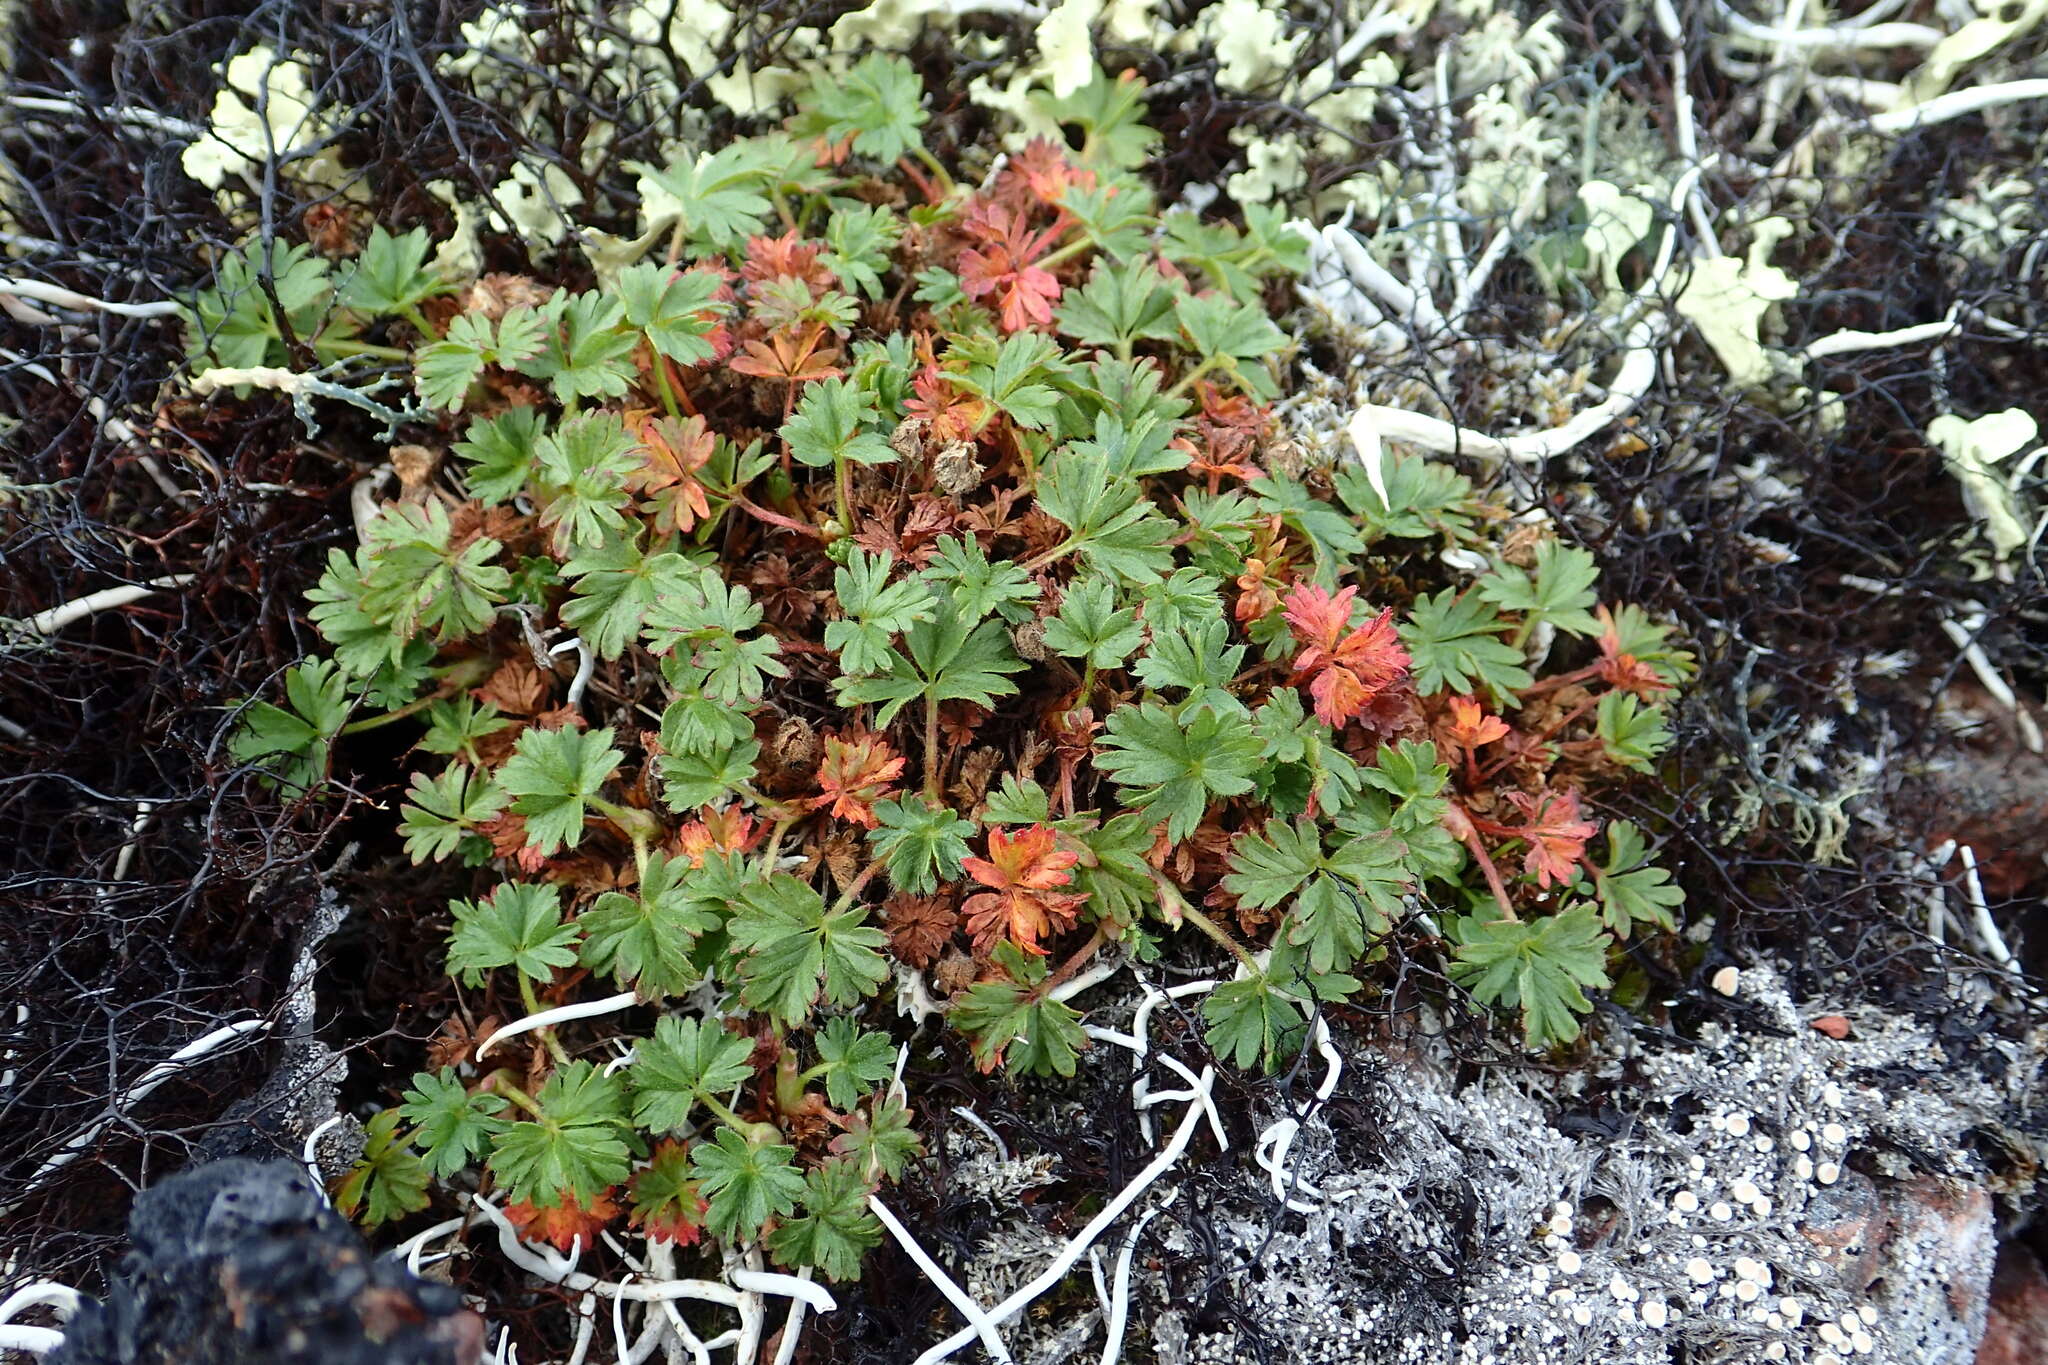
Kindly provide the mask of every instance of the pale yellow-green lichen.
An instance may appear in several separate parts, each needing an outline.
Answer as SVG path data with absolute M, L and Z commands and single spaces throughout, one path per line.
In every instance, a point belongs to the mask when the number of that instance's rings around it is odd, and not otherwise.
M 1715 256 L 1695 262 L 1683 292 L 1676 299 L 1677 310 L 1695 326 L 1738 385 L 1760 385 L 1770 378 L 1774 368 L 1760 335 L 1766 314 L 1774 303 L 1794 297 L 1799 292 L 1795 280 L 1767 260 L 1777 243 L 1794 231 L 1792 225 L 1782 218 L 1764 219 L 1752 227 L 1752 245 L 1747 257 Z
M 224 63 L 222 88 L 216 94 L 206 134 L 185 147 L 179 162 L 187 175 L 209 189 L 219 190 L 230 178 L 251 174 L 269 157 L 321 143 L 333 132 L 317 109 L 305 53 L 281 60 L 272 48 L 260 44 Z M 324 181 L 336 167 L 323 154 L 298 164 L 293 172 L 301 178 Z

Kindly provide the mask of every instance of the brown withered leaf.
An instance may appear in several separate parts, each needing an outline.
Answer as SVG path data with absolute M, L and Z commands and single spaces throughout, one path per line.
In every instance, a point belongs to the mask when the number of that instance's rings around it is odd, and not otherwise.
M 988 542 L 999 534 L 1015 534 L 1016 505 L 1025 492 L 1015 485 L 1003 484 L 991 488 L 989 503 L 965 509 L 959 517 L 959 525 L 963 532 L 970 532 L 979 537 L 985 550 Z
M 520 306 L 539 307 L 554 290 L 524 275 L 496 272 L 483 275 L 471 286 L 464 300 L 466 310 L 496 322 L 511 308 Z
M 955 995 L 972 984 L 978 976 L 978 969 L 973 959 L 966 952 L 953 951 L 945 953 L 933 969 L 933 982 L 943 996 Z
M 416 502 L 425 495 L 440 464 L 441 454 L 429 447 L 416 444 L 400 444 L 390 447 L 390 461 L 400 483 L 402 499 Z
M 507 546 L 525 538 L 532 525 L 532 519 L 519 513 L 513 506 L 502 504 L 487 508 L 472 500 L 458 505 L 450 512 L 450 545 L 452 551 L 459 551 L 480 538 L 494 539 Z
M 842 891 L 855 880 L 865 859 L 866 843 L 859 834 L 850 830 L 838 829 L 818 840 L 818 853 L 832 879 Z
M 787 556 L 780 554 L 762 555 L 750 572 L 753 595 L 770 619 L 784 626 L 798 626 L 809 622 L 816 614 L 819 594 L 803 585 L 805 571 L 793 565 Z
M 457 1066 L 470 1059 L 476 1046 L 502 1026 L 504 1021 L 495 1015 L 488 1015 L 473 1030 L 459 1017 L 450 1016 L 428 1048 L 427 1063 L 429 1069 L 437 1071 L 445 1067 Z
M 534 715 L 546 705 L 550 683 L 524 654 L 505 659 L 475 695 L 478 700 L 490 703 L 508 715 L 525 717 Z
M 933 476 L 935 484 L 941 492 L 953 497 L 961 497 L 977 488 L 985 472 L 984 467 L 975 459 L 976 447 L 969 443 L 956 441 L 948 444 L 939 451 L 933 460 Z
M 904 963 L 920 970 L 931 966 L 947 948 L 959 919 L 950 899 L 945 897 L 896 895 L 883 904 L 884 918 L 892 952 Z
M 969 810 L 982 802 L 1003 758 L 1001 751 L 991 747 L 982 747 L 969 751 L 960 765 L 959 773 L 949 790 L 960 810 Z
M 815 728 L 802 716 L 790 716 L 783 721 L 773 734 L 766 748 L 766 756 L 773 769 L 785 774 L 811 771 L 817 767 L 821 754 L 821 746 Z

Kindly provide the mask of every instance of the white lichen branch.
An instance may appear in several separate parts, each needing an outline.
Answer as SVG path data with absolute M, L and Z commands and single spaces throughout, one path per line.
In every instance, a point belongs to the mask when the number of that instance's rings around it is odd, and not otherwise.
M 526 1016 L 503 1027 L 492 1034 L 476 1049 L 475 1058 L 479 1061 L 500 1043 L 533 1030 L 551 1027 L 559 1023 L 599 1016 L 628 1008 L 637 1002 L 638 996 L 630 990 L 594 1001 L 557 1007 Z
M 158 592 L 183 587 L 193 581 L 191 573 L 163 577 L 140 584 L 121 585 L 98 590 L 46 610 L 19 622 L 28 632 L 45 636 L 53 635 L 78 621 L 103 611 L 113 610 L 132 604 Z
M 124 1110 L 140 1102 L 166 1081 L 187 1067 L 221 1048 L 250 1034 L 268 1030 L 271 1026 L 268 1020 L 252 1019 L 237 1022 L 212 1031 L 191 1042 L 148 1070 L 132 1085 L 113 1096 L 103 1114 L 76 1134 L 57 1152 L 47 1159 L 30 1176 L 23 1189 L 32 1190 L 53 1173 L 74 1161 L 104 1130 L 118 1119 Z
M 145 318 L 177 315 L 182 306 L 169 300 L 144 303 L 126 303 L 104 300 L 69 289 L 35 280 L 19 280 L 0 276 L 0 295 L 27 299 L 77 311 L 101 311 L 121 316 Z
M 990 1322 L 1001 1323 L 1017 1315 L 1065 1278 L 1070 1269 L 1125 1211 L 1179 1160 L 1205 1118 L 1202 1104 L 1190 1104 L 1170 1140 L 1161 1152 L 1080 1231 L 1040 1274 L 985 1314 Z M 979 1334 L 972 1326 L 956 1332 L 918 1356 L 915 1365 L 932 1365 L 951 1356 Z

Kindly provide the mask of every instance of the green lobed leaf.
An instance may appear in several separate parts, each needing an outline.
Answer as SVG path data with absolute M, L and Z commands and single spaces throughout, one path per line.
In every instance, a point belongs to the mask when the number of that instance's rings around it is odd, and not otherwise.
M 622 1083 L 585 1061 L 576 1061 L 555 1071 L 535 1097 L 543 1117 L 512 1123 L 496 1137 L 489 1166 L 512 1200 L 555 1209 L 567 1199 L 586 1206 L 630 1174 L 630 1158 L 625 1136 L 626 1115 Z
M 892 1079 L 895 1073 L 896 1045 L 887 1034 L 862 1030 L 850 1016 L 840 1015 L 828 1021 L 815 1037 L 820 1060 L 816 1070 L 825 1082 L 828 1100 L 840 1110 L 850 1110 L 869 1089 Z
M 754 1144 L 730 1127 L 720 1126 L 710 1142 L 697 1142 L 691 1149 L 691 1164 L 702 1194 L 710 1201 L 704 1224 L 713 1234 L 733 1245 L 757 1238 L 768 1218 L 792 1215 L 805 1190 L 805 1178 L 793 1167 L 794 1148 L 779 1144 Z
M 1099 578 L 1077 583 L 1067 590 L 1057 614 L 1045 620 L 1044 645 L 1060 654 L 1081 659 L 1097 669 L 1118 668 L 1145 639 L 1135 609 L 1116 609 L 1116 589 L 1109 580 Z
M 1262 974 L 1224 983 L 1205 997 L 1201 1010 L 1209 1026 L 1204 1036 L 1212 1050 L 1242 1069 L 1258 1068 L 1269 1073 L 1298 1053 L 1307 1034 L 1306 1019 L 1300 1007 Z
M 575 964 L 578 925 L 562 923 L 559 890 L 554 884 L 502 883 L 481 901 L 453 900 L 450 905 L 454 923 L 449 939 L 446 970 L 472 986 L 480 985 L 488 971 L 510 965 L 530 979 L 544 984 L 552 979 L 553 969 Z
M 976 826 L 943 806 L 933 806 L 914 792 L 899 799 L 881 799 L 872 805 L 877 824 L 866 836 L 878 855 L 885 860 L 891 884 L 900 892 L 925 895 L 937 889 L 939 882 L 959 877 L 962 859 L 970 854 L 968 839 Z
M 1263 747 L 1244 716 L 1206 708 L 1180 714 L 1155 702 L 1123 706 L 1111 713 L 1095 765 L 1126 790 L 1126 803 L 1167 822 L 1168 838 L 1178 843 L 1192 835 L 1212 799 L 1241 795 L 1249 790 Z
M 866 1205 L 870 1185 L 858 1162 L 834 1158 L 805 1173 L 800 1215 L 782 1221 L 769 1236 L 768 1247 L 778 1264 L 795 1267 L 808 1266 L 819 1268 L 833 1281 L 858 1280 L 864 1255 L 882 1242 L 883 1226 Z
M 879 420 L 873 395 L 837 377 L 806 385 L 795 415 L 778 430 L 795 460 L 812 467 L 828 467 L 841 460 L 867 465 L 892 464 L 898 457 L 885 436 L 870 424 Z
M 1581 904 L 1534 921 L 1491 921 L 1482 916 L 1461 917 L 1457 922 L 1458 943 L 1450 969 L 1451 978 L 1469 989 L 1481 1003 L 1522 1011 L 1526 1040 L 1533 1049 L 1574 1041 L 1581 1032 L 1577 1017 L 1592 1009 L 1581 988 L 1610 985 L 1604 964 L 1610 942 L 1593 907 Z
M 504 1131 L 508 1122 L 498 1117 L 509 1103 L 501 1096 L 485 1092 L 471 1094 L 452 1067 L 443 1067 L 438 1073 L 416 1072 L 397 1112 L 417 1128 L 414 1139 L 424 1151 L 427 1168 L 436 1178 L 450 1178 L 488 1152 L 496 1136 Z
M 887 935 L 865 924 L 867 909 L 857 905 L 828 911 L 816 889 L 786 874 L 778 873 L 743 890 L 726 928 L 739 959 L 740 998 L 751 1008 L 762 1010 L 788 1027 L 803 1024 L 820 997 L 833 1006 L 848 1007 L 874 992 L 889 973 L 880 951 L 887 943 Z
M 811 88 L 811 110 L 821 122 L 820 132 L 827 142 L 835 143 L 850 136 L 855 153 L 888 164 L 923 146 L 919 130 L 928 117 L 921 106 L 924 85 L 908 61 L 897 55 L 870 53 L 839 78 L 822 80 Z
M 1448 587 L 1435 595 L 1418 595 L 1410 609 L 1409 618 L 1397 628 L 1411 659 L 1411 673 L 1417 693 L 1425 697 L 1446 691 L 1456 694 L 1471 694 L 1483 685 L 1499 705 L 1534 682 L 1519 652 L 1499 636 L 1506 627 L 1491 604 L 1478 593 L 1461 594 Z
M 884 671 L 889 665 L 893 637 L 909 629 L 915 622 L 932 620 L 934 594 L 925 579 L 913 577 L 890 583 L 889 578 L 896 561 L 886 552 L 873 553 L 854 546 L 849 552 L 846 564 L 834 571 L 835 594 L 843 619 L 826 623 L 823 643 L 838 655 L 841 673 L 854 676 Z
M 604 892 L 576 920 L 584 936 L 579 956 L 583 964 L 650 1000 L 681 994 L 701 978 L 691 955 L 699 936 L 717 929 L 721 904 L 711 877 L 694 876 L 688 857 L 670 856 L 658 850 L 648 854 L 640 882 L 633 892 Z
M 453 764 L 433 779 L 420 772 L 413 773 L 408 797 L 401 809 L 400 833 L 405 837 L 405 850 L 413 862 L 440 861 L 456 850 L 465 837 L 475 836 L 480 827 L 501 814 L 509 799 L 487 773 L 477 772 L 461 764 Z
M 570 728 L 550 730 L 530 728 L 520 733 L 513 756 L 499 769 L 498 784 L 514 797 L 513 810 L 526 818 L 527 845 L 550 857 L 565 845 L 575 848 L 581 841 L 588 800 L 596 795 L 624 759 L 612 746 L 613 732 L 609 727 L 588 733 Z
M 363 1154 L 335 1190 L 334 1207 L 370 1227 L 397 1220 L 428 1207 L 429 1168 L 398 1138 L 397 1125 L 401 1115 L 395 1110 L 382 1110 L 364 1125 L 365 1143 Z
M 463 439 L 454 445 L 454 452 L 472 466 L 466 476 L 471 493 L 488 507 L 510 501 L 524 491 L 537 470 L 537 446 L 546 431 L 545 420 L 537 408 L 511 407 L 491 418 L 472 420 Z
M 1074 1076 L 1078 1052 L 1088 1045 L 1077 1011 L 1048 997 L 1039 990 L 1048 972 L 1042 961 L 1027 956 L 1007 941 L 997 946 L 992 961 L 1006 971 L 1011 979 L 979 980 L 957 997 L 947 1015 L 953 1024 L 969 1035 L 974 1056 L 984 1073 L 1003 1063 L 1015 1074 Z
M 374 226 L 349 275 L 344 278 L 336 294 L 340 304 L 372 314 L 389 315 L 407 312 L 428 298 L 451 290 L 425 262 L 431 243 L 426 229 L 420 226 L 395 237 L 380 224 Z
M 635 1126 L 652 1133 L 665 1133 L 685 1129 L 692 1113 L 707 1097 L 716 1099 L 754 1075 L 750 1060 L 754 1048 L 751 1040 L 726 1031 L 715 1022 L 665 1016 L 657 1021 L 654 1035 L 635 1044 L 634 1060 L 626 1072 Z
M 1591 552 L 1550 540 L 1537 545 L 1533 570 L 1525 570 L 1504 561 L 1497 562 L 1489 574 L 1478 579 L 1477 592 L 1503 611 L 1518 612 L 1527 620 L 1544 623 L 1573 636 L 1598 635 L 1601 625 L 1592 613 L 1598 569 Z

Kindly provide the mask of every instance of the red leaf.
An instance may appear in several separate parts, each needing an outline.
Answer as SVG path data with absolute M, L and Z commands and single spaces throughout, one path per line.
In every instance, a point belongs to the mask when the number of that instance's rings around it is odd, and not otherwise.
M 1597 832 L 1597 825 L 1581 818 L 1578 792 L 1569 789 L 1562 792 L 1546 791 L 1537 797 L 1518 790 L 1507 793 L 1508 799 L 1528 817 L 1523 825 L 1507 827 L 1505 831 L 1528 842 L 1524 872 L 1535 877 L 1539 887 L 1568 883 L 1575 877 L 1578 864 L 1585 854 L 1585 842 Z
M 958 262 L 962 290 L 974 300 L 997 294 L 1003 330 L 1013 332 L 1032 326 L 1050 326 L 1053 316 L 1053 304 L 1061 294 L 1060 282 L 1048 271 L 1032 264 L 1047 251 L 1058 230 L 1029 231 L 1024 214 L 997 206 L 982 206 L 969 213 L 962 226 L 983 248 L 963 251 Z
M 1010 837 L 994 828 L 987 835 L 988 859 L 963 858 L 962 869 L 977 882 L 993 890 L 969 897 L 962 907 L 978 946 L 984 953 L 1005 935 L 1028 953 L 1046 955 L 1038 940 L 1072 927 L 1087 895 L 1055 892 L 1072 881 L 1071 868 L 1080 860 L 1077 853 L 1054 850 L 1055 831 L 1046 825 L 1033 825 Z
M 1296 584 L 1286 600 L 1285 617 L 1301 649 L 1294 660 L 1298 679 L 1308 679 L 1317 717 L 1334 728 L 1363 713 L 1373 700 L 1404 677 L 1411 661 L 1396 636 L 1391 607 L 1360 629 L 1349 630 L 1350 611 L 1358 589 L 1348 586 L 1331 595 L 1315 584 Z

